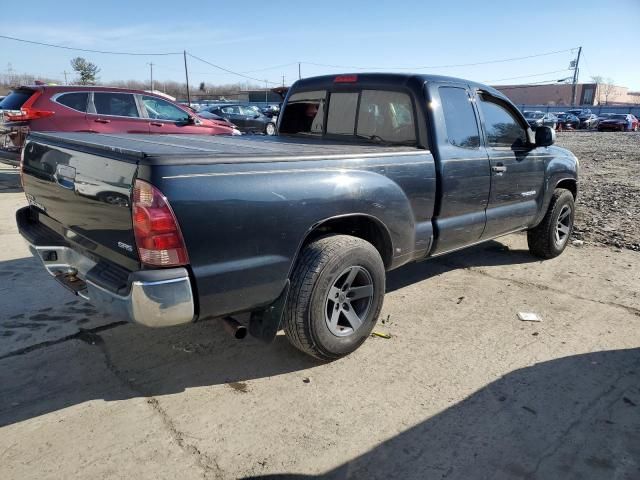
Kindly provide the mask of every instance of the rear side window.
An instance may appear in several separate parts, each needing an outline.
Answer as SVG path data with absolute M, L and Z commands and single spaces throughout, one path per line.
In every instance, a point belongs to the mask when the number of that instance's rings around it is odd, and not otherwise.
M 74 93 L 69 93 L 63 94 L 57 97 L 55 101 L 63 105 L 78 111 L 82 112 L 86 112 L 88 96 L 88 92 L 76 92 Z
M 320 135 L 323 133 L 324 114 L 326 98 L 326 91 L 317 91 L 301 92 L 295 93 L 289 97 L 280 127 L 280 132 L 292 134 L 299 133 L 303 134 Z
M 525 145 L 527 139 L 525 130 L 519 123 L 514 115 L 504 107 L 481 94 L 479 104 L 484 120 L 488 145 L 492 147 L 520 147 Z
M 35 92 L 32 90 L 15 90 L 0 102 L 0 110 L 20 110 L 23 105 Z
M 453 87 L 440 87 L 439 92 L 444 116 L 448 142 L 452 145 L 464 148 L 479 148 L 480 143 L 478 126 L 473 108 L 471 104 L 470 98 L 465 89 Z
M 127 117 L 139 117 L 137 106 L 133 95 L 131 94 L 104 92 L 94 92 L 94 104 L 97 114 Z

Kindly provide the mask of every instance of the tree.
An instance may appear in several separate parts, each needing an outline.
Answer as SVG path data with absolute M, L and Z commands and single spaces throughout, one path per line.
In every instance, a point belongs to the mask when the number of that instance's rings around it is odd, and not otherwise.
M 96 75 L 100 72 L 100 69 L 94 64 L 81 57 L 77 57 L 73 59 L 72 58 L 71 63 L 72 69 L 79 74 L 79 84 L 84 85 L 91 85 L 96 83 L 97 79 Z
M 613 79 L 609 78 L 607 78 L 605 82 L 602 85 L 602 92 L 604 96 L 605 104 L 606 105 L 608 105 L 609 97 L 613 94 L 616 89 L 616 88 L 613 82 Z
M 612 79 L 610 78 L 605 78 L 599 75 L 591 76 L 592 81 L 596 84 L 597 98 L 598 104 L 608 104 L 608 99 L 614 92 L 616 88 Z M 601 100 L 604 96 L 604 102 Z
M 201 82 L 199 86 L 199 90 L 202 92 L 206 92 L 206 89 L 205 82 Z

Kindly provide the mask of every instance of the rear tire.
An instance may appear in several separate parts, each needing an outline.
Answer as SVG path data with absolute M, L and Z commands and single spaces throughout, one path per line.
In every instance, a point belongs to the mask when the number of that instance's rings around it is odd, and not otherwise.
M 573 196 L 571 192 L 565 189 L 556 189 L 553 194 L 547 212 L 539 225 L 527 231 L 527 239 L 530 252 L 534 255 L 544 259 L 550 259 L 556 257 L 562 253 L 568 244 L 573 229 L 575 214 L 575 205 Z
M 291 279 L 291 286 L 283 320 L 285 334 L 292 345 L 307 354 L 322 360 L 332 360 L 340 358 L 356 350 L 369 336 L 376 322 L 382 306 L 385 292 L 385 268 L 379 252 L 368 242 L 359 238 L 345 235 L 335 235 L 318 239 L 304 248 L 296 264 Z

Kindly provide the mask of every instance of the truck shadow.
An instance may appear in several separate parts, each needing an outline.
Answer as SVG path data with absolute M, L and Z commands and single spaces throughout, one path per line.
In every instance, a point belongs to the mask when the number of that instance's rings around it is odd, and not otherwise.
M 492 240 L 482 244 L 425 261 L 412 263 L 404 266 L 387 274 L 387 285 L 386 292 L 388 293 L 429 278 L 440 275 L 452 270 L 476 267 L 507 265 L 513 265 L 540 262 L 540 259 L 533 256 L 526 250 L 513 250 L 496 240 Z
M 20 184 L 20 177 L 18 169 L 13 169 L 9 170 L 3 169 L 0 172 L 0 193 L 15 193 L 23 191 Z
M 219 321 L 211 320 L 192 325 L 155 330 L 119 322 L 111 318 L 96 319 L 98 327 L 82 330 L 84 318 L 99 315 L 91 305 L 82 303 L 69 306 L 74 297 L 61 292 L 61 298 L 51 302 L 46 314 L 38 313 L 34 316 L 27 313 L 18 325 L 28 324 L 29 332 L 46 332 L 61 321 L 80 327 L 80 332 L 62 338 L 51 336 L 26 348 L 4 350 L 10 352 L 0 358 L 0 426 L 9 425 L 95 399 L 113 400 L 169 394 L 200 386 L 226 385 L 243 390 L 246 381 L 312 369 L 323 364 L 294 349 L 281 333 L 270 346 L 251 338 L 239 343 L 224 332 Z M 500 243 L 493 242 L 481 248 L 482 252 L 455 253 L 441 259 L 407 266 L 389 274 L 389 292 L 453 269 L 470 266 L 535 261 L 528 253 L 508 251 Z M 30 258 L 0 263 L 0 270 L 9 274 L 21 270 L 20 265 L 32 268 L 34 261 Z M 12 320 L 3 315 L 0 324 L 0 342 L 10 342 L 15 332 L 11 331 Z M 16 298 L 20 292 L 3 292 L 6 301 Z
M 404 480 L 440 478 L 455 479 L 565 479 L 640 478 L 640 348 L 604 351 L 555 359 L 511 372 L 472 394 L 457 404 L 378 445 L 371 450 L 327 472 L 318 475 L 282 474 L 246 477 L 245 480 L 376 479 L 400 479 Z

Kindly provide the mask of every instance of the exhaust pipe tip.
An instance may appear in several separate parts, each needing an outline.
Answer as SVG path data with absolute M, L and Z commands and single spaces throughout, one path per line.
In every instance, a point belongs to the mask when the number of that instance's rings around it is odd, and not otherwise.
M 226 331 L 232 335 L 236 339 L 240 340 L 246 337 L 248 332 L 247 327 L 241 324 L 231 317 L 224 317 L 223 320 L 223 325 Z

